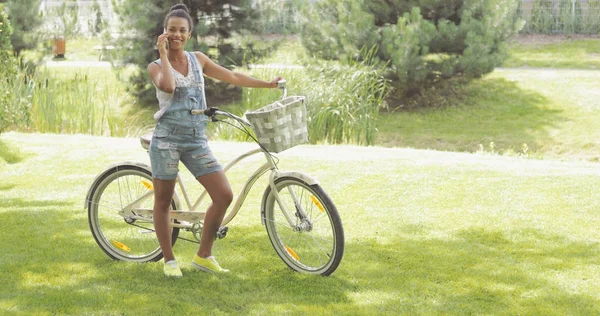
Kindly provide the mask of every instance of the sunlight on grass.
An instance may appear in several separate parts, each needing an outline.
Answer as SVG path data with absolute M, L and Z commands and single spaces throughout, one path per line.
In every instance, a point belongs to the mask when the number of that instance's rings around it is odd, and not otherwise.
M 376 143 L 388 146 L 403 146 L 416 148 L 517 155 L 539 158 L 578 159 L 596 161 L 600 160 L 600 140 L 588 136 L 600 133 L 597 121 L 600 116 L 600 102 L 594 87 L 600 85 L 600 75 L 594 72 L 571 70 L 499 69 L 482 80 L 473 82 L 464 89 L 464 102 L 454 106 L 442 108 L 388 113 L 381 116 Z
M 525 42 L 513 43 L 510 49 L 510 57 L 503 65 L 503 67 L 536 67 L 559 68 L 599 69 L 600 69 L 600 42 L 596 39 L 584 39 L 582 40 L 568 40 L 557 43 L 529 43 Z
M 69 264 L 61 263 L 50 265 L 47 264 L 37 268 L 38 272 L 30 271 L 26 271 L 20 278 L 22 281 L 20 288 L 29 289 L 39 287 L 52 288 L 59 289 L 63 287 L 78 285 L 80 283 L 85 283 L 97 275 L 95 267 L 89 264 L 83 263 L 76 264 L 76 263 Z

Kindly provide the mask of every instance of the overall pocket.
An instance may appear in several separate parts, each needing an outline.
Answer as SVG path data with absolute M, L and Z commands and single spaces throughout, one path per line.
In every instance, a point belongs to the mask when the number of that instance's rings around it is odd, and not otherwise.
M 153 138 L 166 138 L 170 136 L 172 134 L 173 128 L 159 124 L 157 124 L 153 132 Z

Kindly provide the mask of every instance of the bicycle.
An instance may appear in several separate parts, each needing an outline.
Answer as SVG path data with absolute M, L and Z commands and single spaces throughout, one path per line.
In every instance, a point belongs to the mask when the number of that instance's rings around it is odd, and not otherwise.
M 284 80 L 277 85 L 283 90 L 283 100 L 251 112 L 247 112 L 244 118 L 214 107 L 206 110 L 192 110 L 192 114 L 204 114 L 213 122 L 226 122 L 242 131 L 257 143 L 259 147 L 242 154 L 230 161 L 224 168 L 225 173 L 246 158 L 262 153 L 266 161 L 252 173 L 230 207 L 215 238 L 224 238 L 228 231 L 227 225 L 238 213 L 254 183 L 270 170 L 269 183 L 264 192 L 261 203 L 261 219 L 273 248 L 286 265 L 295 271 L 312 274 L 329 275 L 335 271 L 341 262 L 344 250 L 344 234 L 341 220 L 335 205 L 313 176 L 297 171 L 280 171 L 277 166 L 278 158 L 273 154 L 307 141 L 305 97 L 288 97 Z M 162 253 L 152 223 L 153 192 L 151 168 L 144 163 L 124 161 L 110 166 L 97 176 L 90 187 L 86 199 L 89 225 L 96 243 L 112 259 L 125 261 L 150 262 L 162 259 Z M 196 210 L 207 194 L 204 189 L 193 205 L 179 173 L 175 181 L 183 196 L 187 209 L 184 209 L 176 189 L 171 202 L 172 245 L 179 239 L 193 241 L 179 236 L 181 230 L 191 232 L 197 243 L 200 239 L 205 212 Z M 301 126 L 304 132 L 277 138 L 267 134 L 284 129 L 267 122 L 293 108 L 299 113 L 290 123 Z M 140 139 L 143 148 L 148 151 L 151 135 L 144 135 Z M 248 119 L 252 117 L 256 120 L 251 123 Z M 255 131 L 255 138 L 248 129 Z

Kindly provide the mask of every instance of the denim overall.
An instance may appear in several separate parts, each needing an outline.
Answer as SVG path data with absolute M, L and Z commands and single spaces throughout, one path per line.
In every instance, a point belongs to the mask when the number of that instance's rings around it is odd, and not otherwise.
M 180 160 L 192 174 L 196 178 L 222 169 L 208 146 L 206 134 L 207 118 L 204 114 L 192 115 L 189 111 L 197 109 L 205 109 L 206 105 L 203 92 L 204 86 L 203 78 L 196 57 L 192 53 L 186 52 L 191 63 L 196 85 L 189 87 L 176 87 L 170 105 L 167 110 L 158 121 L 155 128 L 149 150 L 153 178 L 164 180 L 172 180 L 176 178 Z

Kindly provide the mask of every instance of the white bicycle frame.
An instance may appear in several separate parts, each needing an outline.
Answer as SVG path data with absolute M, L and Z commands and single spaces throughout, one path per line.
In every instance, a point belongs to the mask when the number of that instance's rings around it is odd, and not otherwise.
M 296 171 L 280 171 L 277 167 L 273 159 L 272 154 L 261 148 L 257 148 L 240 155 L 227 164 L 224 169 L 225 172 L 241 161 L 249 157 L 262 152 L 266 158 L 266 162 L 261 166 L 255 170 L 245 183 L 230 211 L 223 220 L 222 224 L 223 226 L 230 222 L 238 213 L 250 190 L 254 184 L 262 175 L 271 170 L 269 178 L 269 185 L 273 194 L 285 217 L 291 227 L 297 227 L 296 221 L 290 215 L 289 211 L 285 205 L 281 200 L 275 185 L 275 181 L 279 178 L 284 177 L 290 177 L 299 179 L 310 185 L 318 184 L 318 181 L 312 176 Z M 207 190 L 203 190 L 197 200 L 192 204 L 185 185 L 179 173 L 176 179 L 176 185 L 178 185 L 182 193 L 188 209 L 181 209 L 180 200 L 176 193 L 174 193 L 177 209 L 170 212 L 171 218 L 176 221 L 171 224 L 172 226 L 186 229 L 191 229 L 194 225 L 204 220 L 205 212 L 196 210 L 207 194 Z M 137 199 L 123 208 L 119 214 L 126 218 L 138 220 L 148 220 L 152 215 L 153 209 L 148 209 L 138 208 L 141 202 L 151 197 L 153 193 L 153 189 L 150 183 L 145 183 L 149 190 Z M 251 124 L 243 118 L 224 111 L 217 110 L 216 114 L 231 118 L 239 122 L 244 125 L 251 127 Z M 294 201 L 296 211 L 298 212 L 300 217 L 305 218 L 307 217 L 298 200 L 293 191 L 288 188 L 290 195 Z M 201 114 L 202 110 L 194 110 L 191 114 Z M 260 208 L 264 211 L 265 205 Z

